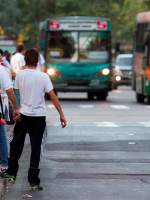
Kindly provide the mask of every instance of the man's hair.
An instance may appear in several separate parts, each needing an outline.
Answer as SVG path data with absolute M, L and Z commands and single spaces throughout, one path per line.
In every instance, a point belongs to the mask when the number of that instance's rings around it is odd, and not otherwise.
M 4 54 L 2 49 L 0 49 L 0 53 L 3 57 L 3 53 Z
M 24 50 L 24 46 L 22 45 L 18 45 L 17 48 L 17 52 L 19 52 L 19 53 L 23 51 Z
M 25 58 L 26 66 L 37 66 L 38 60 L 38 51 L 36 49 L 32 48 L 32 49 L 27 50 L 25 54 Z

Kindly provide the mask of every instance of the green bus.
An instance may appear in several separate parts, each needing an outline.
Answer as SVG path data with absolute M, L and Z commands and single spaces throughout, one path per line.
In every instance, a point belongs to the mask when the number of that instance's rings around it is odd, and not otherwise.
M 89 99 L 93 99 L 96 96 L 100 100 L 106 100 L 108 93 L 112 87 L 112 74 L 111 51 L 111 30 L 110 19 L 99 17 L 63 17 L 59 18 L 50 18 L 40 23 L 40 50 L 44 55 L 46 62 L 46 71 L 51 78 L 56 92 L 87 92 Z
M 132 82 L 133 90 L 135 90 L 136 94 L 136 98 L 137 102 L 142 103 L 146 100 L 147 104 L 150 104 L 150 12 L 145 12 L 141 13 L 138 13 L 136 17 L 136 31 L 134 44 L 133 61 L 133 69 Z

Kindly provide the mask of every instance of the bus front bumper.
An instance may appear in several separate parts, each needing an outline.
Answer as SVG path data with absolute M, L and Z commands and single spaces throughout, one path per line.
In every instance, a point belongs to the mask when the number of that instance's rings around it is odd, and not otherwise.
M 111 82 L 107 83 L 102 83 L 98 85 L 69 85 L 65 83 L 53 83 L 54 87 L 54 90 L 57 92 L 107 92 L 112 90 L 112 86 Z

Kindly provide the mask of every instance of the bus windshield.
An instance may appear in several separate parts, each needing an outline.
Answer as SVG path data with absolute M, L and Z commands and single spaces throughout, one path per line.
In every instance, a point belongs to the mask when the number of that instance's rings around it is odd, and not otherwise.
M 110 59 L 110 51 L 111 47 L 110 34 L 109 32 L 99 32 L 95 31 L 87 32 L 73 32 L 67 31 L 69 32 L 51 32 L 49 33 L 48 44 L 48 52 L 47 57 L 51 64 L 52 63 L 74 63 L 78 62 L 83 63 L 104 63 L 109 61 Z

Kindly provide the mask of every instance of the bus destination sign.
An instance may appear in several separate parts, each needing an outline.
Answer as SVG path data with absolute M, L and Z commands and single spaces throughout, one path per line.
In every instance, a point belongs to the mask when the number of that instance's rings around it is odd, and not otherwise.
M 79 20 L 53 20 L 49 22 L 49 26 L 50 30 L 55 31 L 63 30 L 66 31 L 77 30 L 75 31 L 82 30 L 80 31 L 85 30 L 96 30 L 103 31 L 107 30 L 108 24 L 107 26 L 107 21 L 105 20 L 83 20 L 85 21 Z

